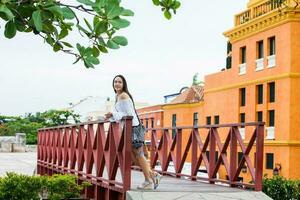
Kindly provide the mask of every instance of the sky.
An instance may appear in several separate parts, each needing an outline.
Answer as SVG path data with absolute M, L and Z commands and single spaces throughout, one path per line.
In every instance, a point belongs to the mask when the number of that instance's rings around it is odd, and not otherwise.
M 21 115 L 31 112 L 41 112 L 51 109 L 58 109 L 67 107 L 69 103 L 76 103 L 89 96 L 105 100 L 107 96 L 113 98 L 112 81 L 115 75 L 121 74 L 126 77 L 130 91 L 136 101 L 157 104 L 163 103 L 165 95 L 176 93 L 183 87 L 191 85 L 195 73 L 199 74 L 198 78 L 204 81 L 204 76 L 221 70 L 225 65 L 227 39 L 222 34 L 233 27 L 234 15 L 246 9 L 247 0 L 205 1 L 195 0 L 181 1 L 182 5 L 177 14 L 170 20 L 166 20 L 158 7 L 153 6 L 151 0 L 136 1 L 132 0 L 123 1 L 123 6 L 134 11 L 136 16 L 129 18 L 131 25 L 119 33 L 127 37 L 129 45 L 116 50 L 112 50 L 101 58 L 101 63 L 94 69 L 86 69 L 81 61 L 73 66 L 74 57 L 63 53 L 56 53 L 38 37 L 32 34 L 17 33 L 16 37 L 10 40 L 4 37 L 4 24 L 0 20 L 0 115 Z M 80 42 L 85 40 L 75 32 L 71 34 L 70 40 Z

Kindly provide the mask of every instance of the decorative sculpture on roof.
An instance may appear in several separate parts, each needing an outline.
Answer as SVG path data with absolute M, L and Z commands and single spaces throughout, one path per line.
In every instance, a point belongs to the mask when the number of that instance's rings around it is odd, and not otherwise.
M 198 79 L 198 73 L 196 73 L 193 77 L 193 84 L 191 85 L 195 85 L 204 86 L 204 82 L 199 80 Z

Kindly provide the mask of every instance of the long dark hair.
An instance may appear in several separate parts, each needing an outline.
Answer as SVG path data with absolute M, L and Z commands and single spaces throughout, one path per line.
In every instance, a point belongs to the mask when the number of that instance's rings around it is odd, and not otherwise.
M 113 80 L 112 85 L 113 88 L 115 93 L 117 93 L 117 92 L 114 87 L 114 82 L 117 77 L 121 78 L 123 83 L 122 93 L 123 92 L 124 92 L 128 94 L 134 105 L 134 101 L 133 98 L 128 89 L 127 82 L 124 76 L 122 75 L 118 75 L 116 76 L 115 76 Z M 116 98 L 116 103 L 117 101 L 117 96 Z

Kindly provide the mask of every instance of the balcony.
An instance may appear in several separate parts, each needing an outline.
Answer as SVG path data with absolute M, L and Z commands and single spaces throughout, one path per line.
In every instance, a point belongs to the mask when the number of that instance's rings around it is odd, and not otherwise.
M 247 74 L 246 73 L 246 63 L 242 63 L 244 64 L 240 64 L 239 67 L 239 75 Z
M 260 71 L 264 69 L 264 58 L 259 58 L 261 59 L 258 59 L 254 62 L 256 62 L 256 69 L 254 70 L 259 71 Z
M 271 55 L 267 57 L 268 63 L 267 68 L 270 68 L 275 67 L 276 63 L 276 56 L 275 55 Z
M 269 140 L 274 140 L 275 138 L 275 128 L 273 127 L 266 127 L 266 134 L 267 132 L 266 139 Z
M 268 0 L 261 4 L 254 7 L 250 8 L 235 16 L 235 25 L 237 26 L 245 23 L 256 18 L 272 11 L 278 8 L 279 8 L 279 4 L 273 0 Z M 289 0 L 286 1 L 289 3 Z

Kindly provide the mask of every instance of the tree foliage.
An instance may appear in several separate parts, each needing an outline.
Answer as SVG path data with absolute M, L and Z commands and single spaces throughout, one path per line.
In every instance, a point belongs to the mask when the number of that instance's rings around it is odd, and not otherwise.
M 34 114 L 28 113 L 24 117 L 20 116 L 16 117 L 12 116 L 0 116 L 0 136 L 10 136 L 14 135 L 19 132 L 26 133 L 27 141 L 28 144 L 36 144 L 37 140 L 37 129 L 44 127 L 50 127 L 54 126 L 65 125 L 70 123 L 78 123 L 80 122 L 79 118 L 80 116 L 72 111 L 49 110 L 42 113 L 38 112 Z
M 127 18 L 134 16 L 134 12 L 121 6 L 121 0 L 82 0 L 70 1 L 65 2 L 53 0 L 0 0 L 0 19 L 6 21 L 4 32 L 5 37 L 10 39 L 16 36 L 17 32 L 32 33 L 41 37 L 46 43 L 50 45 L 54 52 L 62 52 L 73 55 L 76 59 L 74 63 L 79 61 L 83 61 L 86 68 L 91 68 L 100 63 L 100 55 L 108 53 L 108 49 L 117 49 L 128 44 L 126 37 L 119 35 L 118 31 L 131 25 Z M 153 0 L 153 4 L 161 8 L 166 18 L 170 19 L 172 15 L 171 10 L 176 15 L 176 11 L 180 6 L 180 2 L 176 0 Z M 84 45 L 84 42 L 73 44 L 66 38 L 73 29 L 78 29 L 79 34 L 88 40 L 88 45 Z M 78 14 L 81 12 L 85 13 L 82 15 Z

